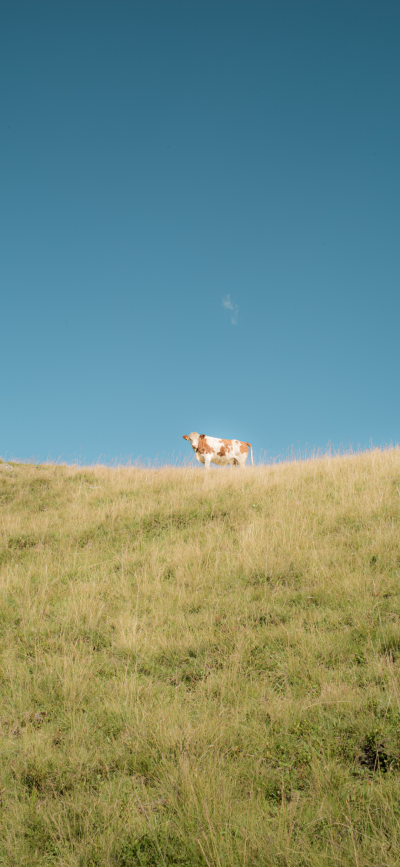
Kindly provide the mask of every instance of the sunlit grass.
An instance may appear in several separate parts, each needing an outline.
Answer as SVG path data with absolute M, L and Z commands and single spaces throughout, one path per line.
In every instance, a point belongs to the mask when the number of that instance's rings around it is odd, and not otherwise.
M 400 663 L 400 450 L 392 449 L 357 455 L 208 473 L 190 467 L 157 469 L 15 465 L 11 471 L 0 464 L 1 772 L 0 865 L 128 866 L 133 865 L 208 865 L 214 867 L 354 865 L 399 865 L 400 759 L 399 667 Z

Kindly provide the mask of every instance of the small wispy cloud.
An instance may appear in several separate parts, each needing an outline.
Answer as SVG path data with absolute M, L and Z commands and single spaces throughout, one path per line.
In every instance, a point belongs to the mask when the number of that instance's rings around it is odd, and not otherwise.
M 237 304 L 231 300 L 230 294 L 227 294 L 222 300 L 222 305 L 226 310 L 230 312 L 230 320 L 232 325 L 237 325 L 238 314 L 239 308 Z

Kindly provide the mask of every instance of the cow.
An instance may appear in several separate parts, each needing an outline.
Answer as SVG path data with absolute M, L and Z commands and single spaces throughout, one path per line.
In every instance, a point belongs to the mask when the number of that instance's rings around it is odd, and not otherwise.
M 253 467 L 253 458 L 252 447 L 250 443 L 236 440 L 220 439 L 193 432 L 188 435 L 182 435 L 185 440 L 189 441 L 195 453 L 196 460 L 203 464 L 207 470 L 211 462 L 220 465 L 227 465 L 232 463 L 235 467 L 244 468 L 250 448 L 251 456 L 251 464 Z

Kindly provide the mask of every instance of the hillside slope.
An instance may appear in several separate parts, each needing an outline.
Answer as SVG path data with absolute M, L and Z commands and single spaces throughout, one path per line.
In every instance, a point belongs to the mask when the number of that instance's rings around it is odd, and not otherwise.
M 400 535 L 400 453 L 399 449 L 266 467 L 205 473 L 200 469 L 74 468 L 56 465 L 0 467 L 0 698 L 1 797 L 0 820 L 0 866 L 64 865 L 68 867 L 118 867 L 172 865 L 191 867 L 300 867 L 326 865 L 399 865 L 400 761 Z

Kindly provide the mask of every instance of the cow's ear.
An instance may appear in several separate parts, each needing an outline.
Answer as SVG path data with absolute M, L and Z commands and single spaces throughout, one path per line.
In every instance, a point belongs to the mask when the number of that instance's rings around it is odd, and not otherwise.
M 187 435 L 183 435 L 183 437 L 185 440 L 189 440 L 189 436 Z
M 199 436 L 199 439 L 205 438 L 206 435 L 202 434 Z

